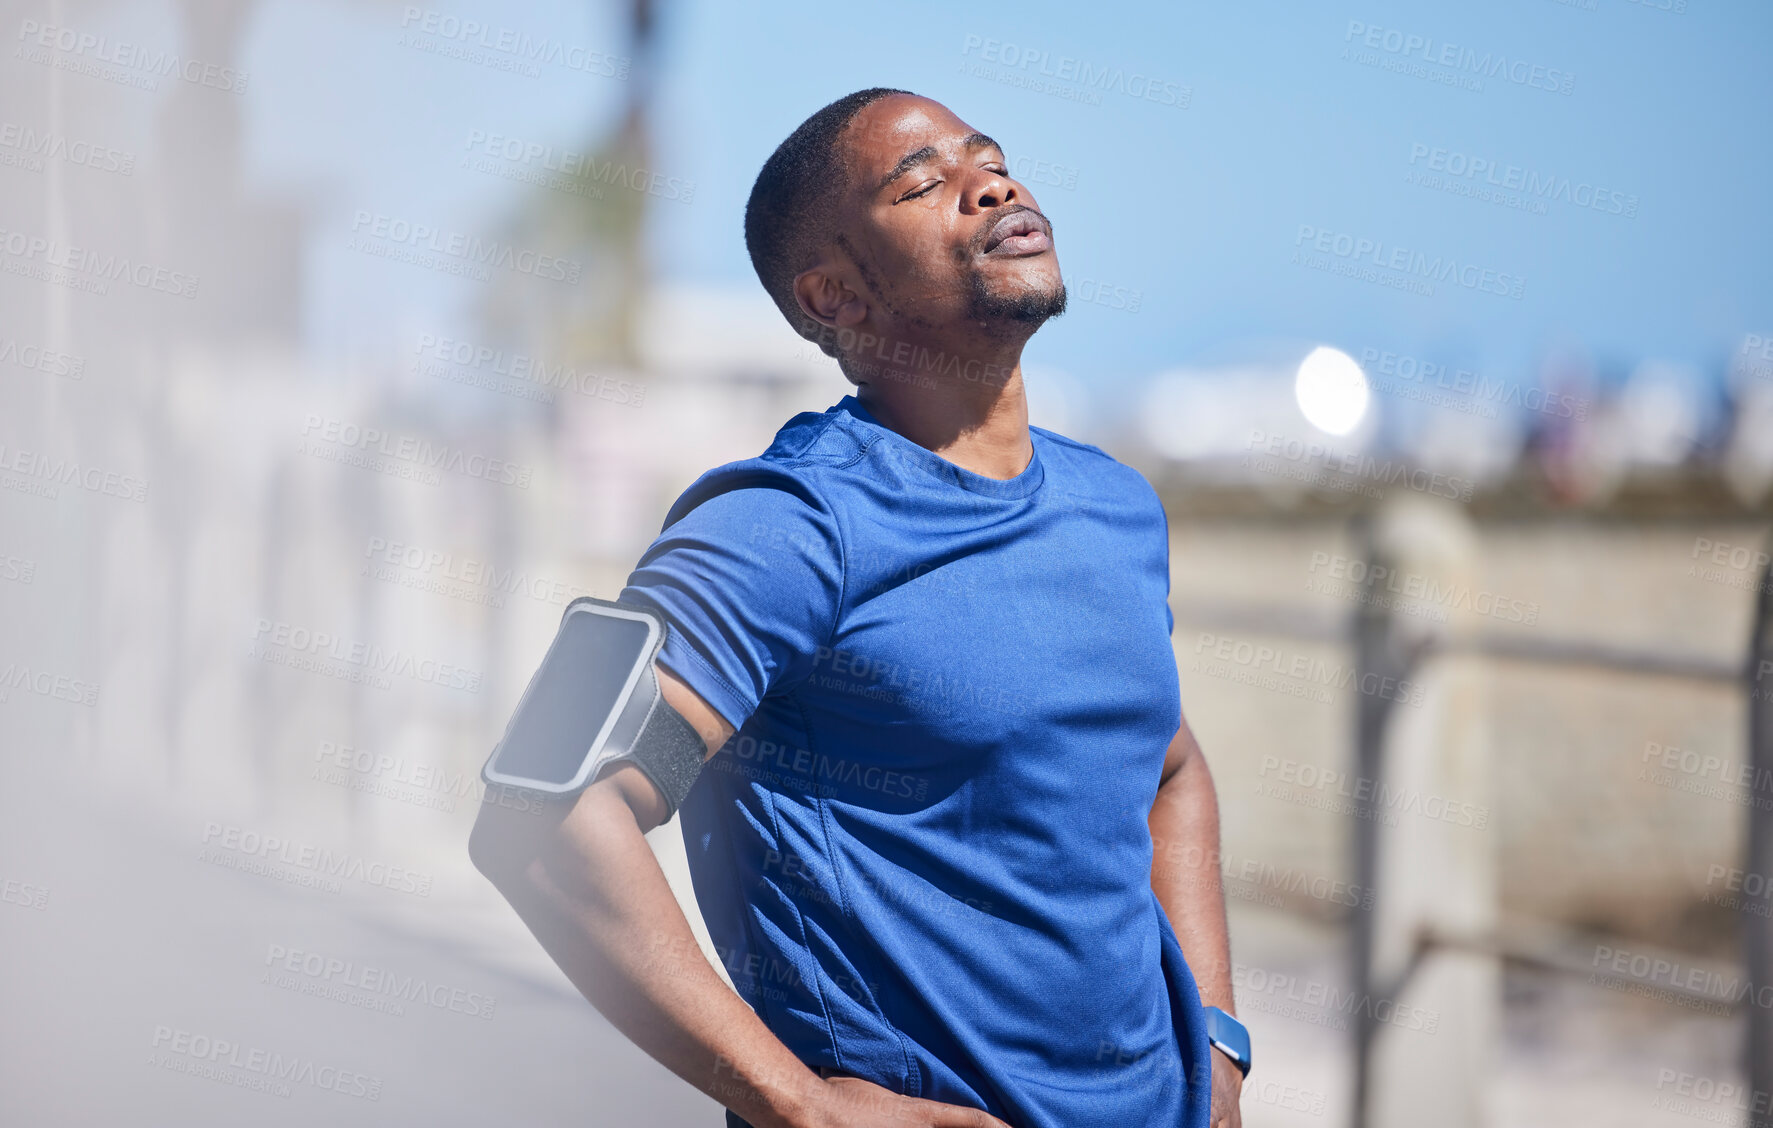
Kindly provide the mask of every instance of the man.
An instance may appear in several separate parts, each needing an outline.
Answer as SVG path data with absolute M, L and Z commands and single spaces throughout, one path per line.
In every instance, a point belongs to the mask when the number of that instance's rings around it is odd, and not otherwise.
M 648 1053 L 729 1108 L 728 1125 L 822 1125 L 1206 1126 L 1238 1124 L 1239 1069 L 1207 1042 L 1202 1003 L 1233 1009 L 1223 895 L 1212 863 L 1190 876 L 1153 861 L 1155 838 L 1169 856 L 1217 857 L 1217 805 L 1208 769 L 1181 714 L 1169 608 L 1166 515 L 1145 479 L 1099 450 L 1028 425 L 1020 365 L 1023 344 L 1066 300 L 1049 224 L 996 145 L 933 100 L 878 87 L 847 96 L 807 119 L 763 166 L 746 211 L 746 240 L 761 281 L 790 323 L 836 358 L 858 391 L 824 412 L 794 416 L 762 456 L 710 470 L 677 501 L 619 597 L 660 611 L 670 627 L 656 664 L 665 699 L 702 734 L 710 757 L 680 811 L 698 903 L 741 1000 L 704 959 L 642 835 L 668 816 L 661 794 L 631 763 L 610 767 L 555 821 L 484 806 L 471 846 L 476 860 L 587 998 Z

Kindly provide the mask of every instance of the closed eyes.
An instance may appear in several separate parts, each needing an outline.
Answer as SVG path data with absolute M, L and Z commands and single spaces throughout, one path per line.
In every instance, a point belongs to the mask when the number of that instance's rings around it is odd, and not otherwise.
M 905 194 L 897 202 L 902 202 L 922 197 L 941 185 L 943 181 L 939 179 L 934 179 Z M 980 166 L 987 171 L 995 172 L 1007 177 L 1009 172 L 1003 165 L 996 163 Z

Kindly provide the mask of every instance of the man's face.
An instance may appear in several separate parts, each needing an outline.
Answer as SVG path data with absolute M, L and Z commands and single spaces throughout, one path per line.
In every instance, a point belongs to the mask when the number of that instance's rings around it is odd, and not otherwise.
M 896 320 L 928 330 L 967 321 L 975 331 L 1025 335 L 1065 308 L 1065 293 L 1048 220 L 1039 212 L 1031 192 L 1010 177 L 1000 147 L 932 99 L 893 94 L 861 109 L 841 136 L 841 153 L 849 172 L 849 190 L 836 215 L 838 246 L 856 267 L 873 322 L 885 329 Z

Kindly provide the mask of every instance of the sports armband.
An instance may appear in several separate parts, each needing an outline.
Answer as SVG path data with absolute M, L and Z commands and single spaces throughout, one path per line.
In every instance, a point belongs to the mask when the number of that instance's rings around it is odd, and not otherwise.
M 653 665 L 667 631 L 663 618 L 652 608 L 582 596 L 568 604 L 554 639 L 481 774 L 487 784 L 502 784 L 565 795 L 583 789 L 608 762 L 626 759 L 636 764 L 657 787 L 667 806 L 667 818 L 679 808 L 706 760 L 706 744 L 690 723 L 664 699 Z

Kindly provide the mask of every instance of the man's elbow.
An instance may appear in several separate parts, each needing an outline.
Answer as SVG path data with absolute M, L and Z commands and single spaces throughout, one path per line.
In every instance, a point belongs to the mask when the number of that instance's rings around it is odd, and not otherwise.
M 541 819 L 532 811 L 516 810 L 492 803 L 482 805 L 468 842 L 469 858 L 476 869 L 507 896 L 514 884 L 523 882 L 537 864 L 553 870 L 595 862 L 595 856 L 617 846 L 624 834 L 637 837 L 661 820 L 663 802 L 638 770 L 628 765 L 613 776 L 607 773 L 557 809 L 552 803 Z M 645 822 L 634 808 L 646 790 L 651 793 L 653 819 Z
M 480 874 L 490 880 L 494 878 L 496 864 L 493 849 L 490 844 L 484 811 L 472 827 L 468 844 L 468 852 L 471 863 Z
M 524 869 L 519 831 L 524 828 L 511 825 L 511 812 L 492 804 L 482 806 L 471 832 L 468 844 L 469 858 L 476 870 L 503 892 Z

